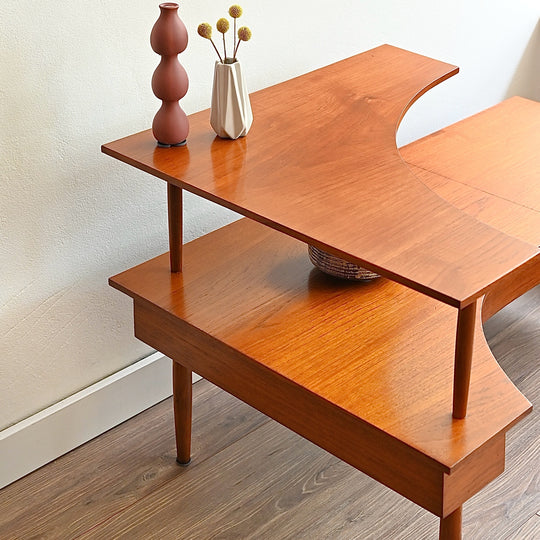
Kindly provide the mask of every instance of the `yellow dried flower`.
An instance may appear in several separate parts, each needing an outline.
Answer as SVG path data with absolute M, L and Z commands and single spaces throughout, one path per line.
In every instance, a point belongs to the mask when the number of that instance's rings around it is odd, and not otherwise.
M 202 23 L 198 26 L 198 30 L 197 30 L 199 35 L 206 39 L 211 39 L 212 35 L 212 26 L 208 23 Z
M 236 38 L 237 32 L 236 33 L 237 24 L 236 26 L 237 19 L 242 15 L 243 11 L 240 6 L 235 4 L 229 8 L 229 16 L 233 17 L 234 23 L 233 44 L 234 56 L 235 59 L 238 46 L 236 42 Z
M 212 39 L 212 26 L 208 23 L 201 23 L 198 27 L 197 31 L 200 36 L 206 39 L 210 40 L 220 60 L 221 63 L 223 60 L 215 44 Z
M 217 21 L 216 26 L 218 31 L 223 34 L 223 40 L 224 54 L 225 62 L 227 59 L 227 54 L 226 45 L 225 34 L 229 29 L 229 21 L 225 18 L 221 18 Z
M 243 41 L 248 41 L 252 38 L 252 33 L 250 29 L 249 28 L 244 26 L 238 29 L 238 41 L 235 48 L 234 53 L 234 59 L 236 59 L 237 52 L 240 44 Z
M 216 27 L 219 32 L 223 34 L 227 32 L 229 29 L 229 21 L 225 18 L 220 18 L 217 22 Z
M 229 9 L 229 15 L 235 19 L 240 17 L 242 15 L 243 11 L 241 7 L 240 6 L 235 4 L 236 5 L 232 5 Z
M 248 41 L 250 40 L 252 36 L 252 32 L 249 28 L 244 26 L 238 29 L 238 36 L 239 40 L 244 41 Z

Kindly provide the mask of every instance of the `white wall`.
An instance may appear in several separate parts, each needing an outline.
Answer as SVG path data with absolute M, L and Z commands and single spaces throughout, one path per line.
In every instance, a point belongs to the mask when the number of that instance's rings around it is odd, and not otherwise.
M 128 2 L 60 0 L 43 1 L 3 0 L 0 5 L 0 175 L 0 430 L 149 354 L 149 349 L 133 338 L 130 300 L 107 286 L 107 277 L 167 250 L 165 184 L 101 154 L 100 144 L 149 127 L 158 104 L 148 84 L 159 58 L 149 48 L 148 35 L 159 12 L 157 1 L 135 0 Z M 462 66 L 461 74 L 424 97 L 407 115 L 398 139 L 403 143 L 518 93 L 540 101 L 539 0 L 486 0 L 442 2 L 423 0 L 365 0 L 271 2 L 243 0 L 244 22 L 253 28 L 254 39 L 240 49 L 250 90 L 258 89 L 386 42 Z M 190 31 L 191 43 L 181 59 L 190 76 L 191 89 L 182 103 L 188 113 L 208 107 L 214 58 L 208 43 L 197 36 L 195 30 L 201 21 L 215 22 L 232 2 L 203 0 L 182 0 L 180 13 Z M 188 195 L 186 203 L 186 238 L 193 238 L 234 218 L 230 213 Z

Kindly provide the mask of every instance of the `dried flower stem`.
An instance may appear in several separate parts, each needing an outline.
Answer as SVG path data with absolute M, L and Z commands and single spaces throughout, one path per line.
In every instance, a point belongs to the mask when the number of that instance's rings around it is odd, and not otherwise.
M 217 30 L 222 34 L 224 51 L 224 60 L 225 62 L 227 58 L 226 43 L 225 34 L 228 32 L 229 28 L 229 21 L 225 18 L 221 18 L 217 21 L 216 26 Z
M 252 36 L 252 32 L 249 28 L 244 26 L 245 27 L 241 27 L 238 31 L 238 43 L 234 52 L 234 58 L 235 60 L 236 56 L 239 46 L 242 41 L 248 41 L 250 40 Z
M 233 55 L 233 59 L 236 59 L 236 53 L 238 46 L 237 48 L 236 39 L 237 32 L 236 25 L 236 18 L 234 18 L 234 23 L 233 42 L 233 49 L 234 53 Z
M 236 20 L 241 16 L 243 11 L 241 7 L 239 5 L 235 4 L 229 8 L 229 14 L 234 20 L 233 46 L 233 51 L 237 50 L 237 45 L 236 41 L 237 31 Z M 234 55 L 233 58 L 235 57 Z
M 211 38 L 210 41 L 212 44 L 218 56 L 221 63 L 223 63 L 223 59 L 220 54 L 215 44 Z
M 223 63 L 223 60 L 215 44 L 212 39 L 212 28 L 210 24 L 206 23 L 201 23 L 198 27 L 197 31 L 199 35 L 205 39 L 208 39 L 212 44 L 218 56 L 221 63 Z

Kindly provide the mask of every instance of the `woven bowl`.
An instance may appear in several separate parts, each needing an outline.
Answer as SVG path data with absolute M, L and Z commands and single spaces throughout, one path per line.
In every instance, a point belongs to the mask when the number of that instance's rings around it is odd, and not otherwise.
M 314 266 L 325 273 L 343 279 L 361 281 L 374 279 L 380 277 L 380 275 L 352 263 L 348 262 L 318 248 L 308 244 L 308 251 L 309 257 Z

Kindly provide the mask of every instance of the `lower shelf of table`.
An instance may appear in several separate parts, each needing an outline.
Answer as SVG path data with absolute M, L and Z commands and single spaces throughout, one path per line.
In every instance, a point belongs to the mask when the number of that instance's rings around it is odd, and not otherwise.
M 367 283 L 348 283 L 324 275 L 310 265 L 305 244 L 245 219 L 185 245 L 183 273 L 170 274 L 167 253 L 110 279 L 111 285 L 134 298 L 135 334 L 140 339 L 437 515 L 445 516 L 504 470 L 504 433 L 532 407 L 508 379 L 489 351 L 478 315 L 468 416 L 463 420 L 452 419 L 452 383 L 457 310 L 383 278 Z

